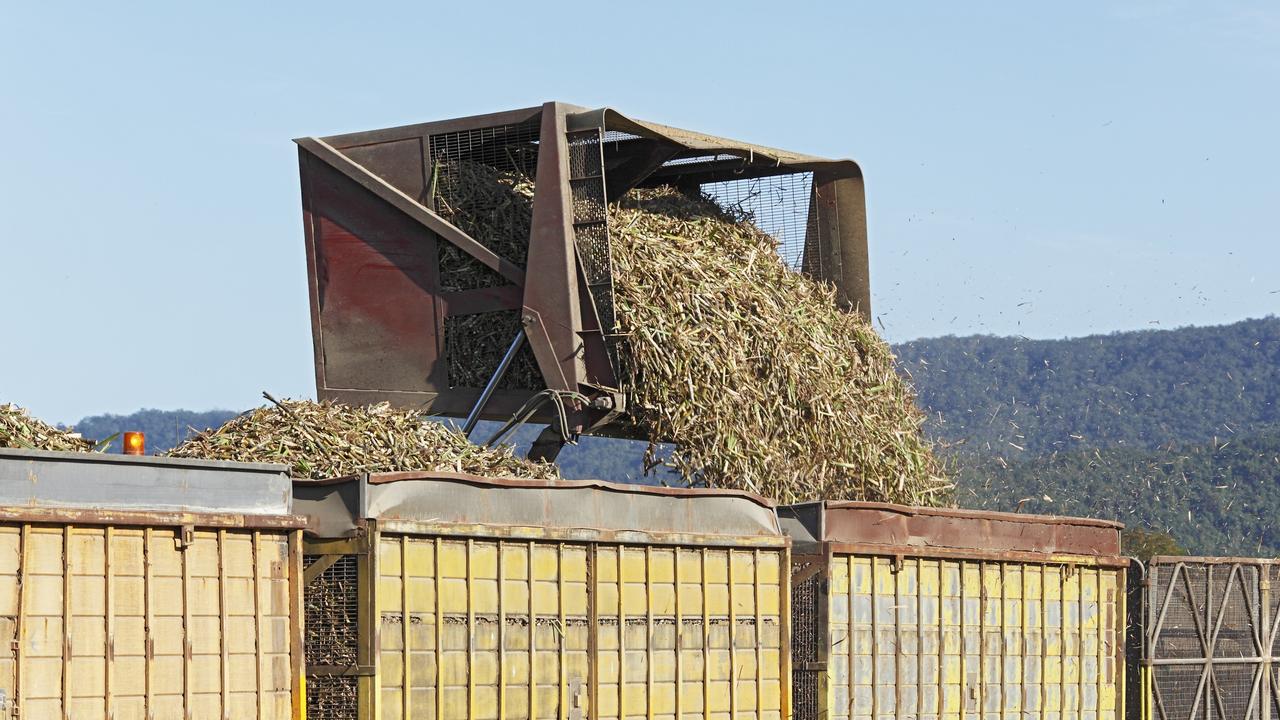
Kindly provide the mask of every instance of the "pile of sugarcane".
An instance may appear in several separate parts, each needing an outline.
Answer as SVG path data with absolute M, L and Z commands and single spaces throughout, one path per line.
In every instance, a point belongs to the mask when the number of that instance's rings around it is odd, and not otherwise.
M 74 451 L 87 452 L 94 449 L 94 444 L 69 429 L 59 429 L 31 416 L 27 410 L 12 404 L 0 404 L 0 447 L 26 449 L 57 451 Z
M 746 489 L 786 502 L 813 499 L 855 499 L 931 505 L 947 500 L 950 489 L 921 433 L 922 417 L 909 384 L 896 373 L 890 349 L 863 318 L 839 307 L 834 288 L 790 270 L 777 251 L 777 241 L 745 218 L 732 217 L 713 202 L 665 189 L 633 192 L 611 211 L 611 231 L 619 331 L 625 334 L 633 406 L 649 428 L 653 440 L 675 441 L 675 451 L 662 461 L 692 483 Z
M 331 478 L 368 472 L 425 471 L 464 472 L 482 476 L 551 479 L 558 477 L 556 466 L 514 457 L 509 447 L 487 448 L 473 444 L 461 433 L 412 410 L 393 409 L 385 403 L 366 407 L 292 400 L 274 401 L 270 404 L 243 414 L 221 426 L 195 435 L 168 452 L 168 456 L 249 462 L 288 464 L 296 477 Z
M 790 270 L 779 255 L 776 240 L 753 224 L 750 217 L 728 213 L 708 198 L 694 198 L 670 189 L 632 191 L 610 210 L 615 296 L 624 375 L 628 378 L 631 411 L 650 434 L 650 470 L 664 465 L 686 484 L 750 490 L 783 501 L 814 499 L 855 499 L 933 505 L 949 500 L 951 484 L 944 478 L 921 431 L 923 419 L 908 383 L 896 373 L 890 349 L 864 319 L 839 307 L 833 287 Z M 522 251 L 502 233 L 527 227 L 534 187 L 525 177 L 466 162 L 450 167 L 454 197 L 446 212 L 455 223 L 503 256 L 523 264 Z M 495 338 L 482 366 L 491 373 L 504 346 Z M 676 446 L 670 454 L 652 452 L 668 441 Z

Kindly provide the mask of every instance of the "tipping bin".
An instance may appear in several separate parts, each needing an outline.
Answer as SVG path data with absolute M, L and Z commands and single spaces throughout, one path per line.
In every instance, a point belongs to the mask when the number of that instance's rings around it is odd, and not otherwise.
M 291 515 L 290 482 L 282 466 L 144 457 L 0 449 L 0 694 L 0 711 L 6 716 L 47 719 L 254 718 L 272 720 L 300 717 L 302 693 L 300 611 L 301 519 Z
M 1120 556 L 1119 524 L 1106 521 L 959 510 L 916 508 L 876 503 L 827 501 L 779 507 L 781 522 L 793 541 L 793 681 L 795 720 L 837 719 L 866 720 L 1118 720 L 1124 706 L 1126 560 Z
M 736 216 L 748 217 L 778 240 L 783 257 L 793 269 L 834 284 L 847 308 L 870 314 L 863 176 L 856 162 L 805 155 L 635 119 L 610 108 L 590 109 L 552 101 L 538 107 L 347 134 L 298 139 L 318 396 L 355 404 L 386 401 L 443 415 L 506 420 L 541 393 L 565 393 L 567 408 L 548 402 L 533 416 L 536 423 L 560 418 L 571 433 L 634 434 L 627 418 L 625 376 L 615 352 L 614 283 L 608 205 L 632 188 L 666 186 L 713 199 Z M 533 190 L 531 215 L 499 227 L 472 229 L 474 237 L 448 221 L 444 208 L 466 211 L 471 201 L 464 169 L 475 168 L 525 177 Z M 480 208 L 486 218 L 504 217 L 502 211 Z
M 424 718 L 459 720 L 535 718 L 632 720 L 667 717 L 779 720 L 789 717 L 788 548 L 769 502 L 733 491 L 680 490 L 582 481 L 495 480 L 457 474 L 399 473 L 295 484 L 296 502 L 309 521 L 305 555 L 309 719 Z

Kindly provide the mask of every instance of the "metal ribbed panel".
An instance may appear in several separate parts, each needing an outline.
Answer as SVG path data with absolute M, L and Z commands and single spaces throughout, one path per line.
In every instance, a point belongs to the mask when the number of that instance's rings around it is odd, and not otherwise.
M 1123 570 L 1043 563 L 835 554 L 831 567 L 828 619 L 825 630 L 827 691 L 819 717 L 834 720 L 910 718 L 937 720 L 1119 720 L 1124 673 L 1122 645 L 1124 633 Z
M 780 720 L 784 715 L 785 671 L 785 550 L 652 546 L 383 535 L 379 541 L 380 683 L 384 717 L 645 720 L 649 718 L 733 717 L 739 720 Z

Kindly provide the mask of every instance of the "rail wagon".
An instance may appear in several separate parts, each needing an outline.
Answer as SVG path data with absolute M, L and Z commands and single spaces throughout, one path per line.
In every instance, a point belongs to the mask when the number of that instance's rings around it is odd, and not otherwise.
M 296 504 L 309 520 L 305 554 L 308 719 L 317 720 L 384 718 L 537 718 L 635 720 L 640 718 L 779 719 L 790 717 L 788 545 L 770 503 L 739 492 L 684 490 L 580 481 L 493 480 L 464 475 L 399 473 L 295 484 Z
M 0 449 L 0 711 L 6 718 L 71 719 L 249 718 L 280 720 L 299 716 L 302 701 L 300 519 L 291 514 L 290 482 L 282 466 Z
M 784 527 L 793 539 L 793 629 L 794 707 L 796 720 L 836 719 L 865 720 L 1115 720 L 1124 713 L 1127 558 L 1120 557 L 1119 524 L 1105 521 L 946 509 L 922 509 L 875 503 L 828 501 L 778 508 Z

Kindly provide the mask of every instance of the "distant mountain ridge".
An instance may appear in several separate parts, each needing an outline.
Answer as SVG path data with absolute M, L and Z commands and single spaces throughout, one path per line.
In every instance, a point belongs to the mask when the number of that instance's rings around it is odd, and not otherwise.
M 86 417 L 71 426 L 84 437 L 97 441 L 101 441 L 127 431 L 145 432 L 148 454 L 154 454 L 165 451 L 175 446 L 192 434 L 207 428 L 220 426 L 240 413 L 227 410 L 194 411 L 175 410 L 143 409 L 128 415 L 105 414 Z M 122 446 L 118 437 L 107 449 L 108 452 L 119 452 Z
M 1220 326 L 1141 331 L 1061 340 L 1036 340 L 983 336 L 932 338 L 896 346 L 900 367 L 912 376 L 921 406 L 930 416 L 928 430 L 956 452 L 1016 458 L 1080 449 L 1122 446 L 1152 449 L 1173 442 L 1209 442 L 1214 438 L 1255 432 L 1280 423 L 1280 318 L 1271 316 Z
M 1008 463 L 994 456 L 961 458 L 956 467 L 960 505 L 998 510 L 1104 518 L 1168 533 L 1192 553 L 1213 555 L 1280 556 L 1280 428 L 1264 432 L 1204 443 L 1176 443 L 1154 450 L 1129 447 L 1077 450 Z

